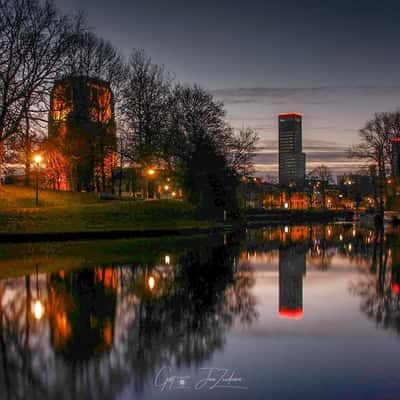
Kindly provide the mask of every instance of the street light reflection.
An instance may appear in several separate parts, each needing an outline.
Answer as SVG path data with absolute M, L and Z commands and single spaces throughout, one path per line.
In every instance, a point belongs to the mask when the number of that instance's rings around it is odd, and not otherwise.
M 152 276 L 151 275 L 148 279 L 148 285 L 150 290 L 152 290 L 155 286 L 155 278 Z
M 34 156 L 34 162 L 38 165 L 40 164 L 42 160 L 42 156 L 38 154 Z
M 43 305 L 40 300 L 36 300 L 34 304 L 33 311 L 33 312 L 35 319 L 39 320 L 43 317 L 44 313 L 44 309 Z

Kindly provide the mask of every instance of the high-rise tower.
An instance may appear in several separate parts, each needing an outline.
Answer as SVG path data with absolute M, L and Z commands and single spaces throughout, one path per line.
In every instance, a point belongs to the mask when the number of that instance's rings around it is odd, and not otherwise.
M 279 115 L 279 183 L 285 185 L 291 184 L 300 186 L 304 183 L 305 175 L 305 155 L 302 151 L 302 115 L 298 113 L 283 113 Z

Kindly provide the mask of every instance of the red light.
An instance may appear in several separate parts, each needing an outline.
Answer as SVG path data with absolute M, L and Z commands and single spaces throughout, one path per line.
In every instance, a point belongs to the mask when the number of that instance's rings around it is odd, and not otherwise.
M 297 112 L 290 112 L 288 113 L 281 113 L 277 115 L 280 117 L 302 117 L 302 114 Z
M 393 294 L 398 295 L 399 295 L 400 291 L 400 287 L 398 283 L 394 282 L 393 284 L 392 282 L 392 290 Z
M 279 308 L 279 316 L 280 318 L 293 319 L 298 320 L 303 318 L 303 315 L 304 313 L 302 308 L 296 309 Z
M 396 143 L 400 142 L 400 137 L 394 137 L 396 138 L 392 138 L 391 141 L 392 142 Z

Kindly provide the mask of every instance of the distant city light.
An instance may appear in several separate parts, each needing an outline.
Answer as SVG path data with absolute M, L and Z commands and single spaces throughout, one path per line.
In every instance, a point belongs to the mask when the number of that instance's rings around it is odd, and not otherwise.
M 286 203 L 284 205 L 285 209 L 288 209 L 289 205 L 290 204 Z
M 165 264 L 169 265 L 170 263 L 170 257 L 171 256 L 167 255 L 165 257 Z
M 287 227 L 286 225 L 284 229 L 285 233 L 288 233 L 289 231 L 288 225 Z

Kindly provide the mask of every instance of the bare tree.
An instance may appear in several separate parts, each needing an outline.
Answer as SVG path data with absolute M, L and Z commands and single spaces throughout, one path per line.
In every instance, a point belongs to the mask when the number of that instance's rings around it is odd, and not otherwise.
M 78 15 L 73 29 L 75 42 L 73 47 L 69 48 L 65 55 L 63 68 L 61 71 L 61 77 L 70 76 L 81 76 L 100 79 L 108 83 L 113 91 L 114 100 L 118 105 L 120 100 L 122 87 L 127 77 L 127 70 L 122 56 L 118 50 L 109 42 L 97 36 L 85 28 L 85 22 L 82 16 Z
M 190 201 L 199 207 L 217 215 L 224 209 L 233 214 L 237 212 L 236 193 L 240 177 L 246 174 L 251 168 L 251 158 L 257 139 L 256 133 L 250 129 L 242 130 L 238 136 L 225 120 L 226 113 L 222 102 L 214 100 L 210 93 L 198 86 L 189 86 L 177 85 L 174 90 L 170 110 L 170 122 L 167 139 L 166 147 L 169 145 L 172 162 L 181 173 L 183 185 Z
M 43 110 L 47 95 L 49 85 L 62 67 L 63 57 L 73 43 L 73 37 L 69 18 L 60 14 L 51 2 L 41 3 L 37 0 L 0 0 L 0 152 L 2 152 L 6 140 L 20 132 L 28 144 L 25 149 L 29 148 L 28 140 L 32 134 L 29 127 L 33 121 L 44 121 Z M 21 124 L 25 121 L 25 127 L 21 130 Z M 27 136 L 23 136 L 27 132 Z
M 360 140 L 360 144 L 352 147 L 349 152 L 349 156 L 355 158 L 366 161 L 370 165 L 376 165 L 377 180 L 377 192 L 379 200 L 379 209 L 382 220 L 384 211 L 384 199 L 386 191 L 386 179 L 387 175 L 390 170 L 392 152 L 391 145 L 391 140 L 393 137 L 400 136 L 400 112 L 386 113 L 378 113 L 370 120 L 366 124 L 359 132 Z
M 253 165 L 253 158 L 256 144 L 259 139 L 258 132 L 248 127 L 242 129 L 236 134 L 232 133 L 228 140 L 227 152 L 228 154 L 228 162 L 235 171 L 242 176 L 246 176 L 253 172 L 254 172 Z
M 330 169 L 326 166 L 322 164 L 321 165 L 315 168 L 314 170 L 310 172 L 309 176 L 316 179 L 316 186 L 319 190 L 321 194 L 322 200 L 322 204 L 324 210 L 326 207 L 326 198 L 327 190 L 328 186 L 332 183 L 333 180 L 332 175 Z
M 130 57 L 128 65 L 127 81 L 122 91 L 122 104 L 121 108 L 124 114 L 124 121 L 128 134 L 127 139 L 129 143 L 128 151 L 126 154 L 126 158 L 131 161 L 147 164 L 154 162 L 161 153 L 161 144 L 167 127 L 168 113 L 172 76 L 165 71 L 163 67 L 153 63 L 150 57 L 145 54 L 143 50 L 135 50 Z

